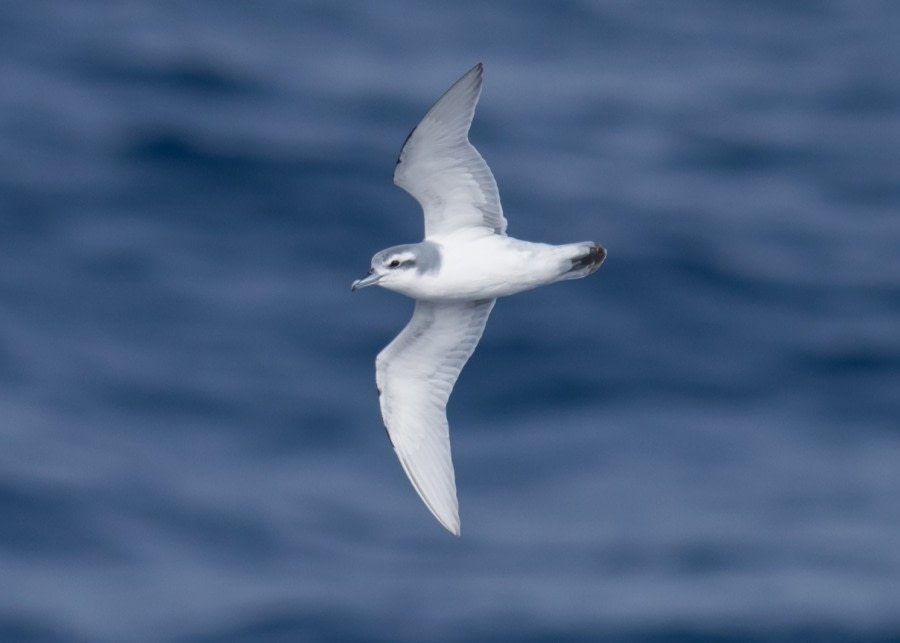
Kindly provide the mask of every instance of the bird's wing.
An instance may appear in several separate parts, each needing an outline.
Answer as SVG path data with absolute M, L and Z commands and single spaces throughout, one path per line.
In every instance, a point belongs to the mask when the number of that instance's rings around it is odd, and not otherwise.
M 478 343 L 495 300 L 443 302 L 417 301 L 412 319 L 399 335 L 376 358 L 376 379 L 383 419 L 390 439 L 402 465 L 416 491 L 429 509 L 443 526 L 456 535 L 461 533 L 446 411 L 446 403 L 460 372 Z
M 454 84 L 429 111 L 408 137 L 400 153 L 394 172 L 394 183 L 412 195 L 421 205 L 424 213 L 426 238 L 438 234 L 445 234 L 463 228 L 479 226 L 487 228 L 498 234 L 505 234 L 507 223 L 503 215 L 496 183 L 489 167 L 479 153 L 468 141 L 468 133 L 482 86 L 482 65 L 480 62 Z

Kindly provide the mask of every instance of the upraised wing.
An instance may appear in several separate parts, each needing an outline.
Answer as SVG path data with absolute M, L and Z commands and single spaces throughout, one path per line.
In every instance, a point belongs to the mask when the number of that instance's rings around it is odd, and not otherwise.
M 412 319 L 399 335 L 376 358 L 376 381 L 379 392 L 382 415 L 389 437 L 404 469 L 416 491 L 428 508 L 445 528 L 459 536 L 460 524 L 446 410 L 447 401 L 460 372 L 478 343 L 495 300 L 452 302 L 417 301 Z
M 442 96 L 410 134 L 401 150 L 394 173 L 394 183 L 412 195 L 422 206 L 425 222 L 425 237 L 448 233 L 466 227 L 483 226 L 498 234 L 505 235 L 507 223 L 503 215 L 496 183 L 488 165 L 468 140 L 468 134 L 481 89 L 483 68 L 480 62 L 463 76 Z

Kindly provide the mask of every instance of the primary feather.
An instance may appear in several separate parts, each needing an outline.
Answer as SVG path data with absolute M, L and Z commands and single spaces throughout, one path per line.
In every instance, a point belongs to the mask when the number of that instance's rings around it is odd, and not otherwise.
M 475 349 L 494 303 L 494 299 L 483 301 L 441 302 L 417 301 L 413 317 L 405 328 L 376 358 L 376 382 L 380 395 L 381 411 L 389 436 L 403 468 L 422 500 L 440 522 L 452 533 L 460 535 L 460 524 L 446 410 L 446 403 L 461 370 Z
M 489 167 L 475 148 L 469 143 L 468 134 L 481 89 L 483 68 L 480 62 L 454 84 L 437 102 L 409 135 L 401 151 L 394 171 L 394 182 L 414 197 L 422 206 L 425 222 L 425 238 L 448 233 L 464 227 L 483 226 L 498 234 L 505 234 L 507 222 L 503 215 L 497 185 Z

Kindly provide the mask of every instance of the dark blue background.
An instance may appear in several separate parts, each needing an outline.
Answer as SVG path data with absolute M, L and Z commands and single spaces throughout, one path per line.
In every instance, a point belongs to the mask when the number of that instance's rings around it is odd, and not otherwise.
M 0 25 L 0 641 L 295 641 L 896 640 L 900 635 L 900 34 L 900 4 L 893 2 L 236 2 L 4 2 Z M 349 294 L 375 250 L 422 236 L 418 205 L 390 181 L 396 154 L 409 130 L 443 91 L 478 60 L 485 63 L 485 86 L 471 138 L 495 170 L 513 236 L 551 242 L 598 239 L 610 252 L 598 274 L 500 301 L 449 406 L 463 527 L 459 541 L 442 530 L 413 493 L 383 433 L 373 382 L 373 357 L 408 320 L 411 302 L 378 289 Z

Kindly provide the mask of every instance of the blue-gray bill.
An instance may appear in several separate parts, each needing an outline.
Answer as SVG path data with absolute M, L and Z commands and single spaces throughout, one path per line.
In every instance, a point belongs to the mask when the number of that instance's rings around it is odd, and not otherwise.
M 370 272 L 366 277 L 354 281 L 351 286 L 351 291 L 355 291 L 355 290 L 376 284 L 381 278 L 381 275 Z

